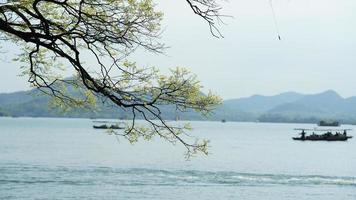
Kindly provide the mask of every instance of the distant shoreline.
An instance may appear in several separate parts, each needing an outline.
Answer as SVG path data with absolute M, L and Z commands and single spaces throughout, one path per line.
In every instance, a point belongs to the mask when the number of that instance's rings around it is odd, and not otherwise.
M 206 119 L 208 120 L 190 119 L 184 119 L 176 121 L 179 122 L 190 122 L 188 121 L 196 122 L 216 122 L 227 123 L 231 122 L 236 123 L 257 123 L 255 124 L 262 123 L 283 124 L 313 124 L 317 125 L 318 124 L 313 122 L 285 121 L 236 121 L 230 120 L 232 121 L 227 120 L 226 122 L 222 122 L 219 120 L 214 120 Z M 96 120 L 103 120 L 124 121 L 130 121 L 130 119 L 107 118 L 97 118 L 77 117 L 64 117 L 58 116 L 54 117 L 50 116 L 49 117 L 43 116 L 36 117 L 32 116 L 15 116 L 17 117 L 9 116 L 0 116 L 0 118 L 16 119 L 20 118 L 21 119 L 27 119 L 25 118 L 32 119 L 64 119 L 68 120 L 73 119 L 79 119 L 95 121 Z M 348 123 L 343 123 L 340 125 L 356 125 L 356 124 Z M 177 120 L 168 119 L 165 121 L 175 121 Z M 144 121 L 144 119 L 136 119 L 139 120 Z
M 210 121 L 243 122 L 278 123 L 299 123 L 316 124 L 320 121 L 337 121 L 343 124 L 356 124 L 356 97 L 344 98 L 334 91 L 329 90 L 320 93 L 307 95 L 293 92 L 287 92 L 272 96 L 254 95 L 250 97 L 225 100 L 206 117 L 202 116 L 198 113 L 191 109 L 188 109 L 183 112 L 177 112 L 174 106 L 166 105 L 159 105 L 162 114 L 161 118 L 169 120 Z M 0 94 L 0 116 L 17 117 L 31 117 L 36 118 L 40 117 L 57 118 L 83 118 L 122 119 L 129 119 L 133 117 L 131 112 L 119 107 L 114 107 L 115 105 L 108 103 L 103 104 L 99 103 L 92 109 L 72 109 L 66 112 L 56 108 L 49 108 L 48 105 L 50 101 L 49 97 L 29 95 L 29 91 L 25 92 L 20 92 L 4 94 Z

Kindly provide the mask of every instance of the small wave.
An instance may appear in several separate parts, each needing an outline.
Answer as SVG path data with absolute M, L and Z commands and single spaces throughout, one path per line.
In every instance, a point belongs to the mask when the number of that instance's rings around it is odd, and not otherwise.
M 0 184 L 49 184 L 54 183 L 64 185 L 87 185 L 87 183 L 83 182 L 74 181 L 66 180 L 15 180 L 7 179 L 1 180 L 0 178 Z
M 288 185 L 292 186 L 303 185 L 324 185 L 347 186 L 356 187 L 356 177 L 350 177 L 327 176 L 311 175 L 300 175 L 268 174 L 242 173 L 230 171 L 219 171 L 215 172 L 209 171 L 187 170 L 167 170 L 140 168 L 121 169 L 105 167 L 89 167 L 85 168 L 75 167 L 55 167 L 33 166 L 18 166 L 12 166 L 0 167 L 0 184 L 49 184 L 72 185 L 95 185 L 99 184 L 122 185 L 155 185 L 159 186 L 180 185 L 203 185 L 207 186 L 211 185 L 232 186 L 250 186 L 273 185 Z

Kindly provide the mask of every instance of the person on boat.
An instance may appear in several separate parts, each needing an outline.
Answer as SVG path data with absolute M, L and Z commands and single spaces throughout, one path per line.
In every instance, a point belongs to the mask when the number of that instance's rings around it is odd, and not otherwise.
M 306 131 L 302 130 L 301 135 L 301 139 L 303 139 L 304 141 L 305 137 L 305 132 Z
M 345 129 L 344 131 L 343 134 L 346 138 L 347 137 L 347 133 Z

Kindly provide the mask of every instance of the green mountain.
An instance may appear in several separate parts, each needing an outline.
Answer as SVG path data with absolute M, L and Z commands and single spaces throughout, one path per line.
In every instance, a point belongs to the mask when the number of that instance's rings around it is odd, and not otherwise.
M 28 91 L 0 94 L 0 116 L 27 117 L 59 117 L 82 118 L 117 118 L 124 119 L 133 117 L 131 111 L 120 108 L 111 103 L 103 103 L 98 100 L 96 107 L 91 110 L 83 109 L 74 109 L 64 112 L 62 110 L 50 108 L 49 106 L 50 98 L 46 96 L 41 95 L 34 90 L 30 90 L 32 91 Z M 206 120 L 210 119 L 190 110 L 186 112 L 177 112 L 173 106 L 161 106 L 162 116 L 167 119 L 172 120 L 178 118 L 182 120 Z
M 29 94 L 34 91 L 30 90 L 32 91 L 23 91 L 11 93 L 4 93 L 0 94 L 0 105 L 16 104 L 20 103 L 24 103 L 33 99 L 35 97 Z
M 250 121 L 273 122 L 304 122 L 315 123 L 321 120 L 337 120 L 343 123 L 356 123 L 356 97 L 343 98 L 334 91 L 329 90 L 321 93 L 306 95 L 293 92 L 287 92 L 272 96 L 268 96 L 254 95 L 250 97 L 235 99 L 225 100 L 222 105 L 218 106 L 210 116 L 204 117 L 191 110 L 184 112 L 178 112 L 171 106 L 161 106 L 162 113 L 163 117 L 169 120 L 173 120 L 177 118 L 181 120 L 220 120 L 224 119 L 228 121 Z M 115 106 L 109 103 L 98 103 L 95 110 L 75 109 L 67 112 L 63 112 L 57 109 L 48 108 L 49 98 L 45 96 L 40 96 L 35 90 L 27 91 L 0 94 L 0 116 L 6 116 L 49 117 L 66 117 L 89 118 L 121 118 L 123 119 L 131 117 L 131 113 Z
M 307 95 L 293 102 L 286 103 L 278 105 L 264 113 L 259 119 L 262 121 L 295 122 L 317 122 L 323 119 L 326 120 L 336 120 L 341 121 L 345 123 L 356 123 L 356 98 L 354 97 L 345 99 L 340 96 L 334 91 L 329 90 L 318 94 Z
M 272 109 L 276 106 L 286 103 L 288 103 L 296 101 L 304 97 L 304 95 L 298 93 L 292 92 L 286 92 L 277 95 L 271 96 L 254 95 L 250 97 L 235 99 L 228 100 L 224 101 L 224 105 L 225 105 L 232 108 L 237 108 L 241 110 L 241 111 L 259 113 L 267 112 L 268 110 Z

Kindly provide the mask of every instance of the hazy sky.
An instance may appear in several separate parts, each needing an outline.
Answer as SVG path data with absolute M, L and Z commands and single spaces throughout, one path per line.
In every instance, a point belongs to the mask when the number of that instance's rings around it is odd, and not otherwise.
M 277 30 L 274 24 L 272 11 L 268 0 L 233 0 L 224 3 L 222 13 L 233 16 L 235 18 L 224 18 L 226 25 L 219 26 L 225 38 L 217 39 L 210 35 L 207 24 L 191 12 L 184 0 L 167 1 L 157 0 L 158 6 L 165 14 L 163 40 L 170 48 L 166 50 L 166 55 L 153 55 L 139 52 L 135 57 L 139 63 L 148 66 L 154 66 L 164 69 L 176 66 L 184 66 L 196 74 L 204 86 L 205 91 L 210 89 L 225 98 L 234 98 L 258 94 L 271 95 L 286 91 L 295 91 L 303 93 L 314 93 L 329 89 L 333 89 L 345 97 L 356 95 L 356 0 L 274 0 L 273 4 L 277 19 L 278 27 L 282 40 L 277 40 Z M 27 88 L 26 79 L 18 77 L 19 64 L 1 61 L 0 65 L 3 69 L 0 74 L 0 92 L 10 92 Z M 12 51 L 9 47 L 5 46 L 2 50 Z

